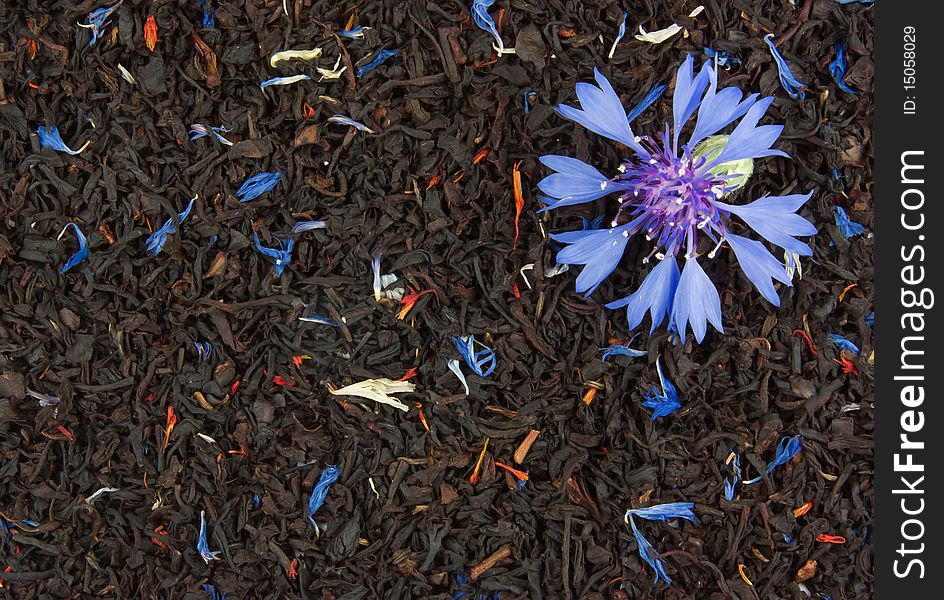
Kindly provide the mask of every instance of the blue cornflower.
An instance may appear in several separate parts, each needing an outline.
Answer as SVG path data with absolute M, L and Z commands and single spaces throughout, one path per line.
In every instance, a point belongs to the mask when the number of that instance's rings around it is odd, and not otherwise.
M 124 0 L 119 0 L 114 5 L 97 8 L 88 14 L 88 23 L 84 24 L 80 23 L 76 24 L 80 27 L 91 29 L 92 37 L 88 45 L 92 47 L 101 35 L 101 31 L 108 19 L 115 10 L 121 6 Z
M 769 474 L 778 467 L 788 462 L 802 450 L 802 442 L 800 436 L 798 435 L 791 438 L 783 438 L 778 445 L 774 460 L 766 465 L 765 473 Z M 749 485 L 755 484 L 762 480 L 762 475 L 748 481 L 744 481 L 744 484 Z
M 842 350 L 846 350 L 856 355 L 860 354 L 860 350 L 858 346 L 842 336 L 834 333 L 830 333 L 829 336 L 830 341 Z
M 652 544 L 644 537 L 635 524 L 634 516 L 649 520 L 664 522 L 672 518 L 680 518 L 695 522 L 696 518 L 692 510 L 695 504 L 686 502 L 677 502 L 653 506 L 648 508 L 627 510 L 623 520 L 631 526 L 640 556 L 652 567 L 656 574 L 655 584 L 662 580 L 669 584 L 673 583 L 666 572 L 662 562 L 653 551 Z
M 214 28 L 216 23 L 215 18 L 215 10 L 211 6 L 211 0 L 197 0 L 197 3 L 202 12 L 201 26 L 205 29 Z
M 61 268 L 59 273 L 64 273 L 79 263 L 86 259 L 89 253 L 89 249 L 85 235 L 75 223 L 69 223 L 64 226 L 57 239 L 61 239 L 68 227 L 71 226 L 76 236 L 79 247 L 79 250 L 71 256 Z
M 206 360 L 210 358 L 212 354 L 213 350 L 213 345 L 209 342 L 193 342 L 194 347 L 200 360 Z
M 146 244 L 148 255 L 152 257 L 156 256 L 162 249 L 166 242 L 168 235 L 176 232 L 173 219 L 169 217 L 159 229 L 154 231 L 146 240 Z M 182 224 L 189 214 L 198 196 L 193 196 L 184 211 L 178 214 L 178 223 Z
M 529 114 L 531 107 L 531 102 L 537 100 L 537 92 L 531 89 L 527 89 L 522 92 L 522 96 L 523 112 L 525 115 Z
M 248 178 L 235 193 L 240 202 L 245 202 L 250 201 L 275 188 L 279 183 L 281 176 L 279 172 L 260 172 Z
M 256 246 L 260 253 L 274 260 L 274 272 L 276 277 L 280 277 L 282 273 L 291 261 L 291 255 L 295 241 L 291 238 L 284 240 L 278 240 L 280 247 L 279 249 L 262 246 L 257 233 L 253 232 L 254 241 Z
M 38 126 L 37 133 L 41 146 L 73 155 L 77 155 L 86 149 L 90 144 L 92 140 L 87 140 L 79 150 L 73 150 L 66 145 L 61 136 L 56 125 L 49 126 Z
M 323 470 L 318 481 L 312 490 L 307 509 L 307 519 L 318 532 L 318 526 L 313 517 L 323 504 L 325 500 L 331 485 L 337 481 L 340 475 L 340 470 L 335 466 L 330 466 Z
M 201 587 L 209 596 L 210 600 L 226 600 L 226 597 L 224 593 L 220 592 L 212 585 L 208 583 L 204 583 Z
M 490 348 L 480 343 L 477 344 L 483 349 L 476 352 L 475 347 L 476 342 L 473 335 L 466 336 L 457 336 L 452 338 L 452 342 L 470 369 L 476 374 L 481 377 L 488 377 L 495 369 L 497 362 L 495 352 Z
M 724 480 L 724 496 L 726 500 L 733 501 L 735 496 L 735 489 L 737 485 L 741 480 L 742 476 L 742 472 L 740 462 L 740 455 L 732 451 L 732 478 Z
M 479 28 L 491 34 L 496 41 L 493 47 L 499 55 L 510 53 L 514 53 L 514 49 L 506 49 L 495 24 L 488 12 L 489 7 L 493 4 L 495 0 L 473 0 L 471 11 L 473 21 Z
M 200 517 L 200 526 L 196 548 L 201 557 L 208 563 L 212 560 L 219 560 L 217 557 L 220 551 L 212 552 L 209 550 L 206 536 L 205 512 L 201 510 Z
M 653 87 L 639 103 L 631 109 L 627 115 L 627 122 L 631 122 L 654 103 L 663 95 L 667 88 L 667 84 L 658 84 Z
M 744 185 L 754 158 L 788 155 L 771 147 L 784 128 L 780 125 L 757 125 L 774 98 L 759 99 L 756 93 L 742 99 L 742 91 L 732 87 L 717 90 L 717 69 L 707 62 L 696 77 L 693 72 L 694 60 L 690 55 L 678 70 L 673 101 L 673 121 L 658 138 L 635 136 L 616 92 L 600 71 L 595 71 L 596 85 L 577 83 L 577 95 L 581 108 L 558 105 L 557 113 L 628 147 L 633 155 L 623 161 L 618 174 L 612 178 L 577 159 L 555 155 L 541 156 L 541 163 L 555 171 L 538 183 L 539 189 L 553 200 L 544 210 L 590 202 L 618 192 L 620 206 L 608 229 L 551 234 L 553 240 L 568 245 L 556 255 L 558 264 L 586 264 L 576 282 L 576 292 L 590 294 L 615 270 L 632 235 L 641 234 L 655 246 L 643 262 L 658 261 L 635 293 L 607 305 L 610 309 L 626 307 L 630 330 L 639 326 L 648 310 L 652 318 L 652 331 L 668 317 L 670 326 L 684 339 L 689 323 L 699 343 L 705 337 L 708 322 L 722 332 L 720 296 L 699 262 L 699 258 L 713 259 L 721 245 L 728 242 L 747 277 L 770 303 L 780 305 L 772 279 L 790 286 L 785 267 L 761 243 L 730 233 L 729 218 L 734 214 L 771 243 L 801 255 L 812 255 L 811 248 L 794 237 L 813 235 L 817 229 L 795 213 L 813 194 L 761 198 L 747 205 L 722 204 L 720 198 Z M 697 119 L 686 144 L 679 148 L 682 130 L 697 110 Z M 698 240 L 700 231 L 716 245 L 710 252 L 699 251 Z M 714 135 L 739 120 L 730 135 Z M 676 259 L 679 254 L 687 261 L 681 273 Z M 623 222 L 624 212 L 632 219 Z
M 612 345 L 608 347 L 601 349 L 603 353 L 601 359 L 604 363 L 609 356 L 627 356 L 631 358 L 636 358 L 648 355 L 647 351 L 638 350 L 631 348 L 627 345 Z
M 870 328 L 874 328 L 875 324 L 875 315 L 874 311 L 872 311 L 863 318 L 865 322 Z
M 232 146 L 233 142 L 224 137 L 222 134 L 232 131 L 224 127 L 215 127 L 203 125 L 203 124 L 196 123 L 191 126 L 190 132 L 190 140 L 193 141 L 200 138 L 212 135 L 214 137 L 221 143 L 225 145 Z
M 339 31 L 337 35 L 350 39 L 360 39 L 364 37 L 364 32 L 367 28 L 360 26 L 352 28 Z
M 344 115 L 334 115 L 326 120 L 327 122 L 349 126 L 361 131 L 372 134 L 375 133 L 374 131 L 362 123 Z
M 837 85 L 841 90 L 853 95 L 857 95 L 856 91 L 849 86 L 843 81 L 846 71 L 845 45 L 841 42 L 836 42 L 835 49 L 836 53 L 836 57 L 829 65 L 829 71 Z
M 850 219 L 843 208 L 839 206 L 834 206 L 832 210 L 834 215 L 835 223 L 842 235 L 847 239 L 854 236 L 867 233 L 868 229 L 862 225 Z
M 305 220 L 307 221 L 299 221 L 294 224 L 290 230 L 291 235 L 310 231 L 318 229 L 325 229 L 327 225 L 326 221 Z
M 371 59 L 371 60 L 356 69 L 356 76 L 359 78 L 391 58 L 397 56 L 398 52 L 397 50 L 390 50 L 382 49 L 375 54 Z
M 618 44 L 622 39 L 625 35 L 626 31 L 626 24 L 628 15 L 628 11 L 623 10 L 621 21 L 619 26 L 617 35 L 615 38 L 607 57 L 608 59 L 612 59 L 615 53 Z
M 311 315 L 309 316 L 299 317 L 298 320 L 305 322 L 315 323 L 328 326 L 335 328 L 341 328 L 341 324 L 338 323 L 326 317 L 318 315 Z
M 584 217 L 580 217 L 582 222 L 582 230 L 599 230 L 601 227 L 606 215 L 602 214 L 595 217 L 591 220 L 589 220 Z
M 722 50 L 715 50 L 707 46 L 704 50 L 705 57 L 706 56 L 714 59 L 718 66 L 728 70 L 743 63 L 742 59 L 732 56 L 728 53 Z
M 260 83 L 259 85 L 262 90 L 264 90 L 268 87 L 273 86 L 280 86 L 287 85 L 301 81 L 311 80 L 310 76 L 306 74 L 296 74 L 298 75 L 274 77 Z
M 673 384 L 665 377 L 661 368 L 660 360 L 657 357 L 657 371 L 660 382 L 660 388 L 653 387 L 646 396 L 642 406 L 653 409 L 651 420 L 654 421 L 658 418 L 666 416 L 681 408 L 681 404 L 677 390 Z
M 792 99 L 805 99 L 805 90 L 807 86 L 798 80 L 793 73 L 786 61 L 777 49 L 772 40 L 774 34 L 768 34 L 763 38 L 768 46 L 778 68 L 780 82 Z

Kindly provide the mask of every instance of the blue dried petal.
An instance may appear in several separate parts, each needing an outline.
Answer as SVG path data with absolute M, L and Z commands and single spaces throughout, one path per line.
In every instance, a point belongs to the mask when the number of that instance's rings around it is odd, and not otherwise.
M 215 18 L 215 10 L 211 6 L 211 0 L 197 0 L 198 7 L 201 9 L 202 15 L 201 24 L 204 29 L 214 28 L 216 23 Z
M 203 124 L 196 123 L 191 126 L 190 132 L 190 140 L 193 141 L 197 139 L 211 135 L 217 139 L 221 143 L 225 145 L 232 146 L 233 142 L 224 137 L 221 133 L 227 133 L 232 130 L 224 127 L 215 127 L 203 125 Z
M 337 481 L 340 475 L 340 471 L 337 466 L 331 466 L 324 469 L 321 474 L 319 480 L 313 488 L 308 504 L 307 513 L 308 520 L 317 531 L 318 527 L 313 517 L 323 504 L 325 500 L 331 485 Z
M 864 317 L 865 322 L 870 328 L 874 328 L 875 324 L 875 315 L 874 310 Z
M 637 548 L 640 555 L 652 568 L 656 574 L 656 578 L 653 584 L 655 585 L 659 583 L 660 579 L 671 585 L 672 581 L 667 574 L 663 563 L 653 552 L 652 544 L 644 537 L 638 529 L 632 516 L 628 514 L 628 521 L 631 526 L 637 544 Z
M 210 358 L 212 354 L 213 350 L 213 345 L 209 342 L 193 342 L 194 348 L 197 353 L 200 360 L 206 360 Z
M 660 381 L 660 386 L 661 390 L 653 387 L 646 396 L 642 406 L 653 409 L 651 420 L 655 421 L 657 418 L 667 416 L 682 407 L 676 387 L 664 376 L 661 367 L 660 361 L 657 357 L 657 370 Z
M 40 125 L 37 129 L 37 133 L 41 147 L 49 148 L 58 151 L 65 152 L 71 155 L 77 155 L 87 148 L 91 141 L 86 141 L 84 145 L 77 150 L 73 150 L 67 146 L 63 140 L 59 131 L 56 125 L 53 125 L 45 127 Z
M 789 66 L 772 41 L 774 34 L 769 34 L 764 37 L 765 42 L 768 46 L 778 68 L 780 82 L 791 98 L 803 100 L 805 96 L 804 90 L 807 86 L 799 81 L 795 76 Z
M 309 80 L 313 79 L 309 75 L 305 74 L 296 74 L 298 75 L 274 77 L 260 83 L 259 86 L 263 90 L 271 86 L 276 86 L 287 85 L 301 81 Z
M 694 503 L 690 502 L 675 502 L 671 503 L 666 503 L 644 508 L 636 509 L 630 509 L 626 511 L 626 519 L 633 515 L 647 520 L 665 522 L 669 519 L 678 518 L 684 519 L 694 523 L 697 519 L 693 511 Z
M 647 351 L 644 351 L 633 349 L 626 345 L 612 345 L 608 347 L 601 349 L 603 353 L 601 359 L 604 363 L 609 356 L 627 356 L 631 358 L 636 358 L 648 355 Z
M 204 583 L 201 587 L 209 596 L 210 600 L 226 600 L 226 597 L 224 593 L 217 591 L 215 587 L 208 583 Z
M 728 53 L 722 50 L 715 50 L 707 46 L 704 50 L 705 55 L 710 58 L 714 58 L 716 64 L 721 67 L 727 70 L 739 65 L 743 62 L 740 58 L 732 56 Z
M 60 237 L 70 225 L 72 227 L 77 239 L 79 250 L 71 256 L 61 268 L 59 273 L 65 273 L 73 267 L 87 258 L 89 252 L 89 248 L 87 242 L 86 237 L 75 223 L 68 223 L 63 229 Z
M 735 496 L 735 490 L 736 486 L 741 480 L 742 476 L 742 472 L 740 464 L 740 454 L 734 454 L 732 469 L 732 479 L 725 479 L 724 486 L 724 495 L 726 500 L 733 501 Z
M 196 548 L 201 557 L 208 563 L 212 560 L 219 560 L 218 557 L 219 551 L 211 552 L 208 547 L 206 536 L 206 530 L 205 515 L 204 511 L 201 511 L 200 516 L 200 526 Z
M 123 0 L 120 0 L 111 6 L 97 8 L 88 14 L 88 23 L 84 24 L 78 23 L 80 27 L 91 29 L 92 37 L 88 45 L 92 47 L 102 34 L 101 30 L 105 25 L 108 19 L 111 15 L 123 2 Z
M 769 474 L 778 467 L 788 462 L 802 450 L 802 444 L 801 437 L 798 435 L 791 438 L 783 438 L 777 446 L 775 458 L 766 466 L 765 473 Z M 743 483 L 750 485 L 755 484 L 762 480 L 763 476 L 759 476 Z
M 162 249 L 166 242 L 168 235 L 176 232 L 173 219 L 168 218 L 162 226 L 162 227 L 152 233 L 146 240 L 146 244 L 148 256 L 153 257 L 157 255 Z M 184 211 L 178 214 L 178 223 L 182 224 L 189 214 L 197 197 L 193 196 Z
M 605 218 L 605 214 L 601 214 L 591 220 L 581 217 L 582 225 L 582 230 L 587 231 L 599 230 L 600 229 Z
M 858 346 L 842 336 L 834 333 L 830 333 L 829 336 L 830 341 L 842 350 L 846 350 L 857 355 L 860 354 L 860 350 Z
M 290 238 L 283 240 L 276 239 L 280 245 L 279 249 L 266 247 L 262 245 L 257 233 L 253 232 L 254 241 L 257 248 L 263 255 L 273 259 L 274 265 L 274 273 L 276 277 L 280 277 L 282 273 L 291 261 L 291 254 L 294 244 L 294 240 Z
M 261 172 L 248 178 L 235 193 L 240 202 L 245 202 L 250 201 L 275 188 L 279 183 L 281 176 L 279 172 Z
M 631 122 L 654 103 L 663 95 L 667 88 L 667 85 L 663 84 L 659 84 L 654 86 L 638 104 L 631 109 L 627 115 L 627 122 Z
M 481 29 L 491 34 L 496 41 L 493 46 L 500 54 L 505 53 L 505 48 L 500 34 L 492 18 L 488 13 L 488 10 L 494 2 L 494 0 L 474 0 L 472 5 L 471 12 L 474 23 Z
M 326 221 L 306 220 L 308 221 L 298 221 L 291 227 L 290 233 L 294 234 L 306 232 L 318 229 L 325 229 L 327 225 Z
M 614 40 L 613 44 L 608 54 L 608 58 L 612 59 L 617 47 L 618 43 L 622 40 L 625 35 L 626 31 L 626 24 L 628 15 L 628 11 L 623 10 L 621 21 L 619 26 L 617 35 Z
M 488 377 L 495 369 L 497 362 L 495 352 L 490 348 L 479 343 L 483 349 L 477 352 L 475 351 L 474 347 L 476 343 L 473 335 L 463 337 L 457 336 L 452 338 L 452 342 L 470 369 L 476 374 L 481 377 Z
M 360 26 L 352 28 L 339 31 L 337 35 L 350 39 L 360 39 L 364 37 L 364 32 L 366 28 Z
M 847 239 L 854 236 L 867 233 L 869 230 L 862 225 L 850 219 L 843 208 L 839 206 L 834 206 L 832 210 L 835 219 L 835 223 L 843 236 Z
M 837 85 L 841 90 L 856 96 L 857 92 L 843 81 L 846 71 L 845 45 L 841 42 L 836 42 L 835 49 L 836 53 L 836 57 L 829 65 L 829 71 Z
M 300 321 L 320 324 L 328 326 L 335 328 L 341 328 L 341 324 L 338 323 L 326 317 L 318 315 L 309 315 L 311 316 L 299 317 Z
M 537 93 L 531 89 L 527 89 L 522 92 L 522 96 L 523 112 L 525 115 L 529 114 L 531 107 L 531 100 L 537 98 Z
M 361 131 L 368 133 L 374 133 L 373 130 L 362 123 L 344 115 L 337 115 L 337 114 L 327 119 L 327 122 L 349 126 Z
M 371 60 L 356 69 L 356 76 L 359 78 L 379 66 L 390 58 L 397 56 L 398 52 L 397 50 L 379 50 L 371 59 Z

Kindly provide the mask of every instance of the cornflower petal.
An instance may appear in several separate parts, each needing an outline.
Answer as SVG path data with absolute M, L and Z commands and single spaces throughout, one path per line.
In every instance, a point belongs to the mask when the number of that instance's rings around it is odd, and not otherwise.
M 772 282 L 774 279 L 788 286 L 792 286 L 792 280 L 787 274 L 785 265 L 776 259 L 764 246 L 761 242 L 729 233 L 726 240 L 734 251 L 742 270 L 766 300 L 779 307 L 780 299 Z
M 775 458 L 765 467 L 765 474 L 769 474 L 778 467 L 788 462 L 802 450 L 802 438 L 798 435 L 791 438 L 782 438 L 776 450 Z M 757 483 L 763 479 L 763 476 L 759 476 L 743 483 L 747 485 L 752 485 Z
M 730 135 L 724 148 L 719 155 L 707 168 L 720 164 L 745 159 L 752 159 L 770 156 L 777 156 L 790 157 L 786 153 L 780 150 L 771 149 L 772 144 L 776 141 L 783 129 L 783 125 L 771 125 L 757 126 L 758 121 L 763 117 L 773 100 L 773 97 L 766 97 L 752 104 Z
M 55 406 L 59 404 L 61 400 L 60 397 L 46 394 L 27 389 L 26 391 L 26 395 L 38 400 L 38 406 L 41 407 Z
M 726 500 L 733 501 L 735 496 L 735 491 L 737 484 L 741 481 L 742 473 L 740 463 L 740 455 L 736 453 L 733 453 L 732 477 L 730 480 L 726 478 L 724 482 L 724 495 Z
M 295 234 L 302 233 L 319 229 L 326 229 L 327 225 L 326 221 L 307 220 L 305 221 L 299 221 L 294 224 L 290 230 L 290 234 Z
M 661 366 L 661 361 L 657 358 L 657 371 L 660 382 L 660 389 L 653 388 L 646 396 L 643 406 L 654 410 L 650 420 L 655 421 L 657 418 L 667 416 L 682 407 L 676 387 L 664 376 Z
M 715 59 L 716 64 L 727 70 L 735 66 L 742 64 L 743 61 L 739 58 L 731 56 L 730 54 L 722 50 L 715 50 L 707 46 L 704 50 L 705 56 Z
M 212 560 L 219 560 L 218 557 L 219 551 L 213 552 L 209 550 L 206 535 L 205 512 L 201 510 L 200 517 L 200 526 L 196 548 L 198 552 L 207 564 Z
M 657 84 L 631 109 L 627 115 L 627 121 L 631 123 L 634 120 L 661 97 L 667 89 L 667 84 Z
M 707 331 L 707 323 L 710 322 L 719 333 L 723 333 L 720 297 L 714 285 L 698 263 L 694 256 L 686 260 L 674 298 L 671 318 L 681 338 L 685 338 L 687 325 L 690 323 L 697 342 L 701 343 Z
M 835 49 L 836 53 L 836 57 L 829 65 L 829 71 L 837 85 L 841 90 L 856 96 L 858 93 L 843 81 L 846 71 L 845 45 L 841 42 L 836 42 Z
M 615 268 L 623 254 L 630 238 L 629 231 L 632 223 L 616 227 L 592 231 L 568 232 L 564 234 L 551 234 L 552 239 L 570 244 L 557 254 L 556 261 L 560 264 L 585 264 L 584 268 L 576 280 L 576 292 L 590 295 Z
M 315 323 L 328 326 L 335 328 L 341 328 L 341 324 L 338 323 L 326 317 L 318 315 L 308 315 L 310 316 L 299 317 L 298 320 L 305 322 Z
M 616 36 L 608 54 L 608 59 L 612 59 L 615 53 L 618 44 L 626 34 L 626 23 L 629 11 L 623 10 L 622 16 L 618 30 L 617 36 Z M 631 121 L 633 119 L 627 119 Z
M 226 597 L 224 593 L 220 592 L 212 585 L 208 583 L 201 584 L 201 589 L 206 592 L 209 596 L 209 600 L 226 600 Z
M 307 519 L 317 531 L 318 527 L 314 519 L 314 515 L 322 506 L 327 496 L 330 486 L 337 481 L 340 476 L 340 471 L 337 466 L 329 466 L 323 470 L 318 481 L 313 488 L 308 502 L 307 511 Z
M 798 80 L 784 58 L 778 50 L 773 42 L 774 34 L 767 34 L 763 39 L 768 46 L 777 66 L 782 87 L 785 89 L 792 99 L 805 99 L 805 93 L 803 90 L 808 86 Z
M 684 126 L 698 107 L 700 101 L 711 81 L 711 74 L 712 68 L 710 62 L 706 61 L 703 65 L 701 70 L 696 77 L 693 72 L 694 64 L 694 58 L 689 54 L 686 59 L 678 70 L 673 98 L 674 139 L 674 147 L 676 154 L 681 131 Z
M 276 240 L 280 243 L 280 248 L 269 248 L 262 245 L 257 233 L 253 231 L 253 236 L 255 244 L 260 253 L 272 259 L 274 263 L 274 273 L 276 277 L 280 277 L 284 270 L 291 261 L 291 254 L 294 244 L 294 240 L 290 238 L 285 240 Z
M 598 86 L 582 82 L 576 84 L 576 93 L 581 109 L 559 104 L 555 109 L 560 115 L 581 125 L 597 134 L 621 143 L 642 154 L 647 154 L 641 145 L 637 142 L 619 98 L 607 79 L 598 69 L 594 67 L 594 76 Z
M 720 202 L 715 203 L 719 209 L 736 215 L 757 233 L 771 243 L 802 256 L 812 256 L 812 251 L 808 245 L 794 238 L 798 236 L 810 236 L 816 234 L 816 227 L 795 212 L 812 197 L 812 192 L 805 194 L 796 194 L 784 196 L 766 196 L 746 205 L 732 205 Z
M 614 181 L 606 177 L 597 169 L 578 159 L 559 155 L 544 155 L 539 160 L 546 166 L 556 172 L 542 179 L 538 184 L 539 190 L 556 200 L 553 203 L 543 208 L 539 212 L 561 207 L 590 202 L 610 194 L 623 191 L 629 188 L 629 183 Z
M 671 309 L 680 274 L 675 257 L 666 257 L 649 273 L 637 291 L 619 300 L 606 304 L 607 308 L 614 310 L 626 306 L 628 326 L 630 331 L 636 328 L 643 320 L 647 311 L 651 314 L 652 324 L 650 330 L 650 334 L 662 323 Z
M 630 509 L 626 511 L 626 517 L 635 516 L 652 521 L 664 522 L 674 518 L 680 518 L 695 523 L 697 518 L 693 511 L 694 503 L 690 502 L 675 502 L 656 505 L 650 507 L 635 509 Z
M 839 206 L 834 206 L 832 210 L 835 219 L 835 223 L 843 236 L 847 239 L 854 236 L 867 233 L 869 230 L 862 225 L 850 219 L 843 208 Z
M 378 253 L 371 261 L 372 279 L 372 285 L 375 301 L 380 301 L 383 288 L 381 268 L 381 262 L 382 253 Z
M 494 0 L 474 0 L 472 4 L 471 12 L 474 23 L 481 29 L 491 34 L 496 41 L 493 47 L 499 54 L 514 53 L 514 49 L 506 49 L 500 34 L 492 18 L 488 13 L 488 10 L 494 2 Z
M 88 23 L 84 24 L 77 24 L 81 27 L 91 29 L 92 37 L 88 46 L 93 46 L 100 36 L 102 28 L 106 25 L 107 21 L 113 12 L 122 5 L 123 0 L 118 0 L 114 5 L 97 8 L 88 14 Z
M 211 0 L 197 0 L 198 7 L 201 9 L 202 15 L 201 22 L 202 28 L 207 29 L 214 28 L 216 23 L 215 18 L 215 9 L 212 8 L 211 4 Z
M 646 356 L 648 352 L 631 348 L 627 345 L 612 345 L 605 348 L 601 349 L 603 353 L 601 357 L 601 361 L 605 362 L 608 357 L 613 356 L 626 356 L 632 358 L 636 358 Z
M 459 361 L 456 359 L 449 359 L 447 363 L 448 368 L 453 372 L 462 384 L 465 390 L 466 395 L 470 394 L 470 389 L 466 378 L 462 372 Z
M 397 56 L 398 52 L 397 50 L 386 50 L 384 49 L 377 52 L 371 59 L 371 60 L 356 69 L 356 76 L 359 78 L 382 64 L 389 59 Z
M 169 218 L 165 222 L 159 229 L 154 231 L 146 240 L 147 254 L 152 257 L 157 255 L 162 249 L 166 242 L 167 236 L 176 232 L 173 218 Z M 184 211 L 178 214 L 178 223 L 182 224 L 189 214 L 197 197 L 193 196 Z
M 669 577 L 661 560 L 653 552 L 653 546 L 642 534 L 638 529 L 631 514 L 627 514 L 628 523 L 630 524 L 637 544 L 637 548 L 640 555 L 650 566 L 656 574 L 654 585 L 659 583 L 660 579 L 671 585 L 672 581 Z
M 306 74 L 296 74 L 298 75 L 289 76 L 275 77 L 262 82 L 259 85 L 262 91 L 271 86 L 280 86 L 287 85 L 306 80 L 311 80 L 310 76 Z
M 829 336 L 830 341 L 842 350 L 845 350 L 857 355 L 861 352 L 859 347 L 857 345 L 840 335 L 835 333 L 830 333 Z
M 493 372 L 496 367 L 497 363 L 496 355 L 492 349 L 480 343 L 478 345 L 483 349 L 476 352 L 475 347 L 476 342 L 473 335 L 467 336 L 457 336 L 452 338 L 452 342 L 470 369 L 479 376 L 484 378 L 489 376 Z
M 62 138 L 57 126 L 52 124 L 51 126 L 38 126 L 37 133 L 41 146 L 62 152 L 65 152 L 71 155 L 77 155 L 86 149 L 90 144 L 92 140 L 87 140 L 79 150 L 73 150 L 66 145 Z
M 352 28 L 339 31 L 337 35 L 350 39 L 362 39 L 365 35 L 365 31 L 370 28 L 359 26 Z
M 729 87 L 717 92 L 717 75 L 715 70 L 709 70 L 710 85 L 698 109 L 698 115 L 695 128 L 689 141 L 689 146 L 693 148 L 701 141 L 710 135 L 716 133 L 731 123 L 745 115 L 757 100 L 759 94 L 752 94 L 742 101 L 742 91 L 735 87 Z
M 61 268 L 59 273 L 64 273 L 87 258 L 89 251 L 86 237 L 75 223 L 67 223 L 59 235 L 59 239 L 70 225 L 72 227 L 77 239 L 79 250 L 71 256 Z
M 272 190 L 277 186 L 281 179 L 281 174 L 278 172 L 260 172 L 248 178 L 235 193 L 240 202 L 248 202 Z
M 221 143 L 225 145 L 232 146 L 233 142 L 224 137 L 222 134 L 231 131 L 231 130 L 224 127 L 215 127 L 203 125 L 203 124 L 196 123 L 191 126 L 190 132 L 190 140 L 193 141 L 197 139 L 211 135 Z
M 353 127 L 358 130 L 371 134 L 375 133 L 374 131 L 362 123 L 344 115 L 335 115 L 327 119 L 327 122 Z

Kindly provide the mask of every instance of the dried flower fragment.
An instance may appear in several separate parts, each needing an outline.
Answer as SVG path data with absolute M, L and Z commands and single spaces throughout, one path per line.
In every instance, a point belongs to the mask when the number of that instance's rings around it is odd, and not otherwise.
M 353 396 L 363 398 L 394 407 L 404 412 L 408 411 L 409 407 L 390 394 L 415 392 L 415 385 L 407 381 L 396 381 L 385 378 L 377 378 L 362 381 L 339 389 L 335 389 L 328 385 L 328 390 L 332 395 L 341 396 Z
M 270 66 L 274 68 L 278 66 L 279 63 L 290 60 L 298 60 L 309 61 L 321 57 L 322 53 L 322 48 L 316 48 L 309 50 L 287 50 L 274 53 L 270 59 Z

